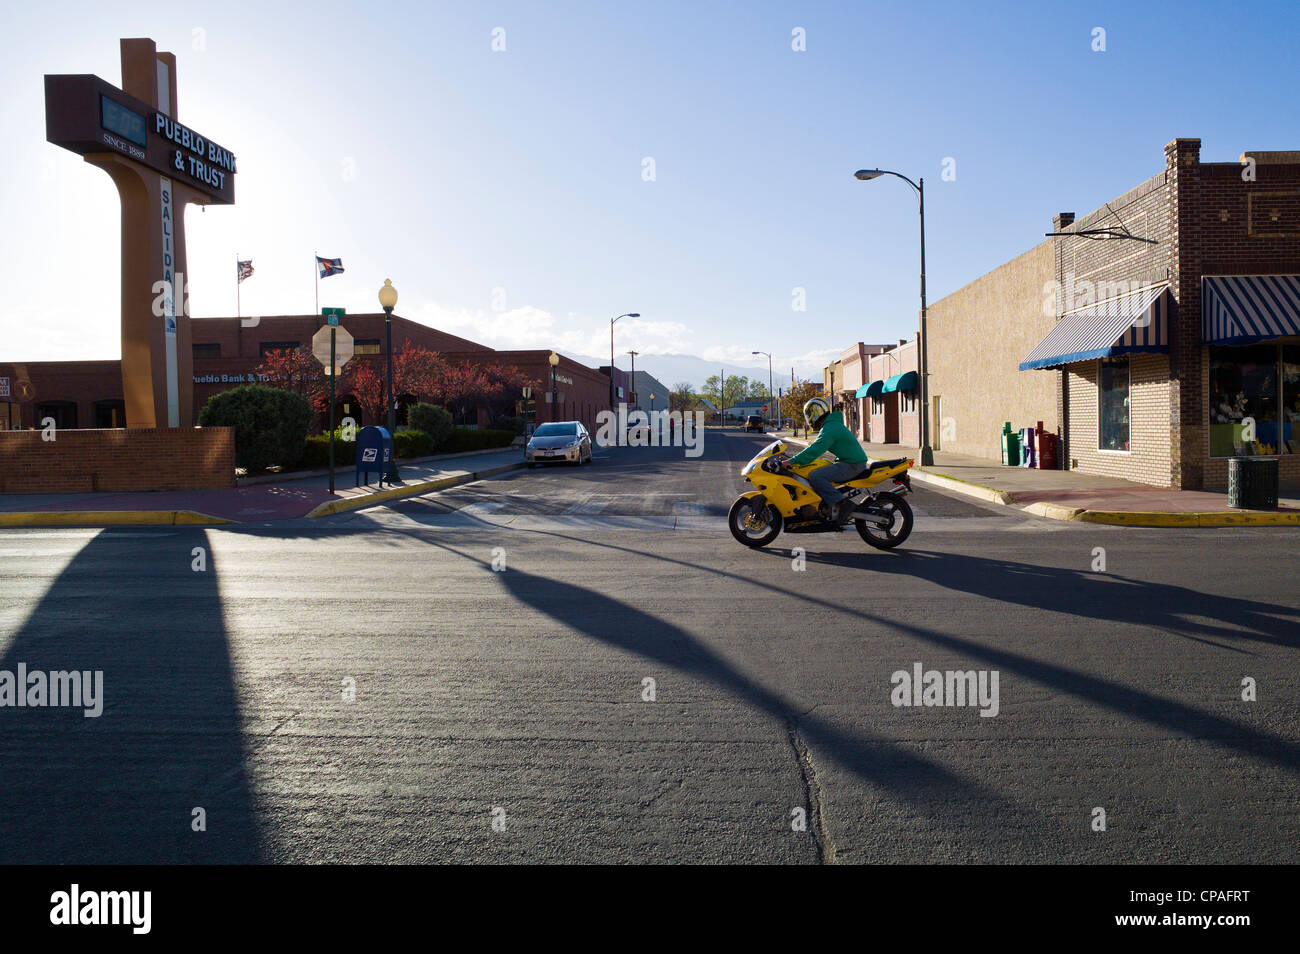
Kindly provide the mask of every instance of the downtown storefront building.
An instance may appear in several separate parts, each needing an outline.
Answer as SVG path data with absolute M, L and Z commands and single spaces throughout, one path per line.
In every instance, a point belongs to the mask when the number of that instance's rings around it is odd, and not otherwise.
M 929 307 L 929 411 L 935 449 L 998 459 L 1002 422 L 1019 428 L 1038 424 L 1061 439 L 1060 466 L 1092 474 L 1181 489 L 1225 488 L 1229 457 L 1277 456 L 1283 486 L 1300 485 L 1300 152 L 1247 152 L 1234 162 L 1201 163 L 1198 139 L 1178 139 L 1166 145 L 1164 170 L 1086 217 L 1061 212 L 1053 220 L 1052 237 Z

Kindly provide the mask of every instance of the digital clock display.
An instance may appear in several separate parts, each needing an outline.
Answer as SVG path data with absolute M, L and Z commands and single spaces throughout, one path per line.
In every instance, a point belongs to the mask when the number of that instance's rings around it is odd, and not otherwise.
M 121 137 L 143 148 L 147 148 L 147 122 L 143 116 L 105 96 L 101 95 L 101 125 L 105 130 Z

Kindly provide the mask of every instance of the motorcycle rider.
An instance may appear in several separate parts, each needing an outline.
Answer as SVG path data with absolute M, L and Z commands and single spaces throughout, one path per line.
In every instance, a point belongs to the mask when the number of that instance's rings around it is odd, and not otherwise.
M 853 501 L 837 490 L 834 483 L 847 481 L 865 468 L 868 457 L 854 435 L 845 425 L 842 412 L 832 410 L 828 402 L 820 397 L 812 397 L 803 407 L 804 418 L 809 428 L 819 433 L 811 445 L 787 462 L 792 466 L 801 466 L 810 463 L 827 452 L 836 458 L 835 462 L 813 470 L 806 476 L 809 483 L 825 503 L 834 521 L 840 524 L 849 523 L 855 508 Z

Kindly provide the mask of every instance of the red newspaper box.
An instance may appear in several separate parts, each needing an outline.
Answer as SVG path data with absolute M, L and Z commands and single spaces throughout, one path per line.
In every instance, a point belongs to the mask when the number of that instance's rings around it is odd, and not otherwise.
M 1044 431 L 1043 424 L 1040 420 L 1035 429 L 1035 440 L 1036 450 L 1034 466 L 1040 469 L 1058 469 L 1058 435 Z

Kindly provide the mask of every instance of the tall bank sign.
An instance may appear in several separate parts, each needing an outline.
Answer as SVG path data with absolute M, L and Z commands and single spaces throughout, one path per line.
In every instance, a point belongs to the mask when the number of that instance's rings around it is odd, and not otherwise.
M 193 419 L 192 346 L 183 286 L 186 271 L 183 210 L 187 204 L 233 204 L 236 157 L 228 149 L 180 122 L 177 116 L 175 55 L 158 52 L 152 39 L 122 39 L 122 89 L 90 74 L 45 75 L 47 140 L 83 156 L 86 161 L 103 169 L 116 184 L 122 208 L 121 305 L 123 386 L 128 427 L 189 427 Z

